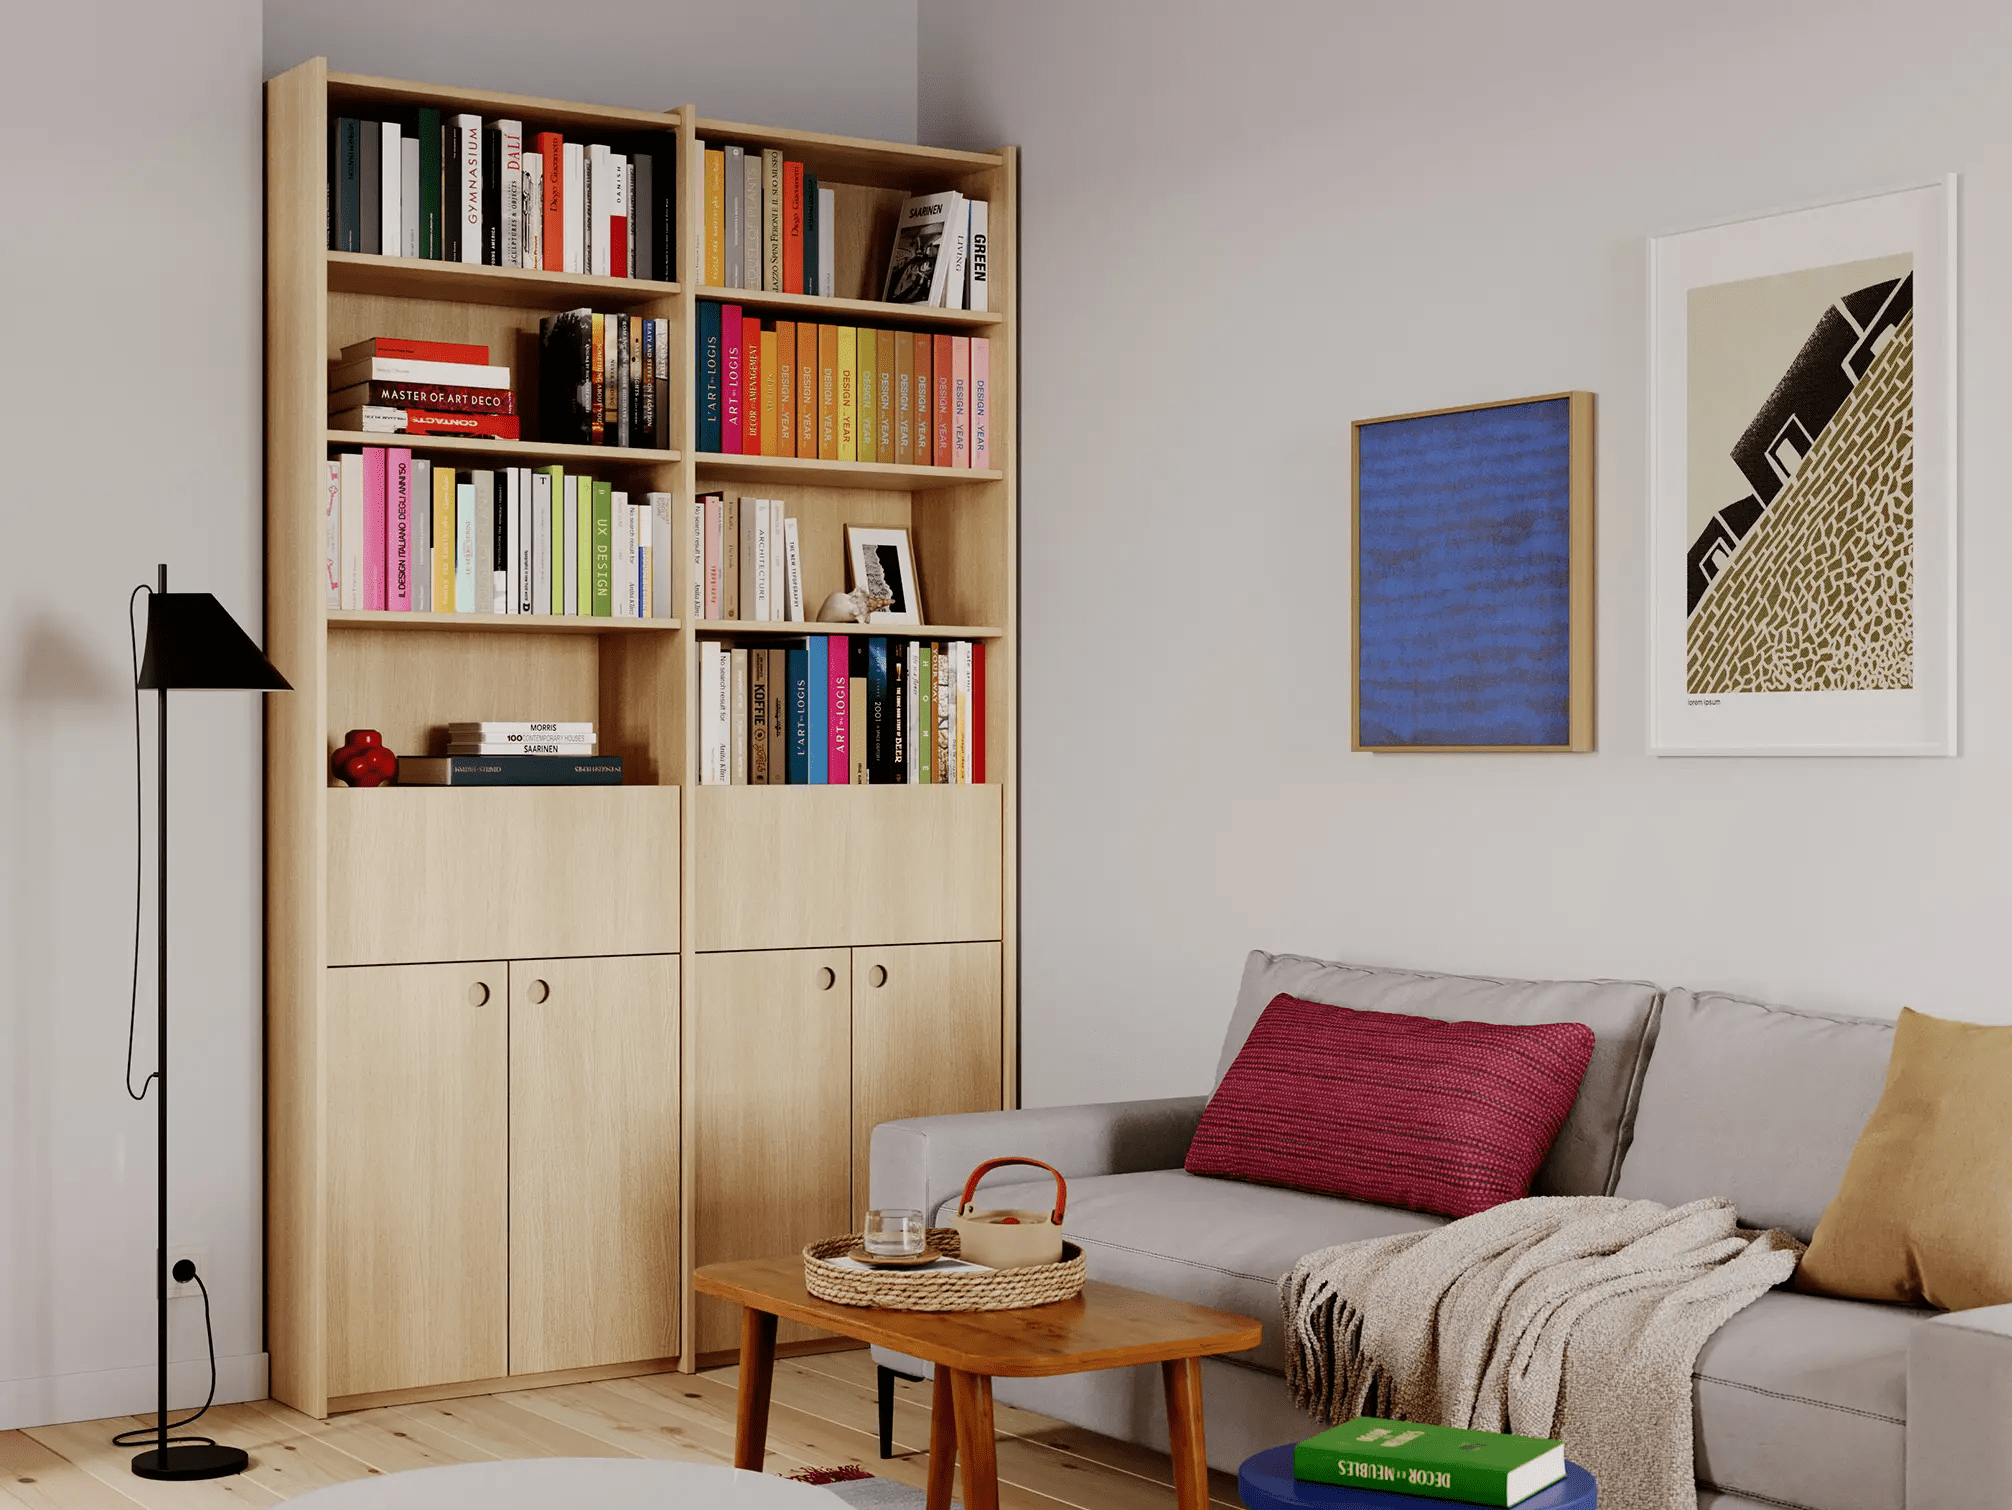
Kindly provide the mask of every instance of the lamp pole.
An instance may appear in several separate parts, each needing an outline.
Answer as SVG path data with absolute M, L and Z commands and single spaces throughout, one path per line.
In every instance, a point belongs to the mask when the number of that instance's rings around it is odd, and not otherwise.
M 156 1267 L 157 1301 L 157 1449 L 163 1466 L 169 1462 L 168 1307 L 169 1125 L 168 1102 L 169 1068 L 168 965 L 168 691 L 165 685 L 157 688 L 157 1242 Z M 166 563 L 158 564 L 158 593 L 165 595 L 168 588 Z

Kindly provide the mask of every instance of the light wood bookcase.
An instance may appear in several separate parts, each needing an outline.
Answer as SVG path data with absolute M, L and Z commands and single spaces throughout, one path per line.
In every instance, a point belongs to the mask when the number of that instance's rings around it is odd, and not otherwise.
M 738 1345 L 728 1308 L 691 1296 L 696 1264 L 789 1250 L 855 1222 L 866 1201 L 866 1140 L 878 1120 L 1015 1103 L 1017 633 L 1015 151 L 957 152 L 699 119 L 690 107 L 653 113 L 333 73 L 318 58 L 267 81 L 267 628 L 269 655 L 297 690 L 267 703 L 267 1335 L 273 1395 L 306 1413 L 698 1365 Z M 919 629 L 335 610 L 324 606 L 321 473 L 326 457 L 367 444 L 403 444 L 445 466 L 567 464 L 631 493 L 670 492 L 681 534 L 697 491 L 783 498 L 800 525 L 807 606 L 844 587 L 845 524 L 909 528 L 929 621 Z M 585 139 L 651 144 L 678 167 L 677 283 L 619 279 L 331 252 L 325 248 L 326 137 L 331 117 L 402 118 L 423 104 Z M 697 643 L 773 645 L 808 631 L 986 642 L 988 784 L 980 786 L 697 787 Z M 695 453 L 695 334 L 701 297 L 777 316 L 991 339 L 991 472 Z M 377 335 L 482 342 L 514 370 L 520 410 L 534 435 L 537 320 L 577 306 L 668 319 L 673 356 L 669 450 L 336 433 L 326 428 L 326 362 L 341 346 Z M 839 298 L 700 288 L 704 144 L 778 147 L 836 189 Z M 450 720 L 539 718 L 595 721 L 603 751 L 625 757 L 623 788 L 350 790 L 329 784 L 327 758 L 348 727 L 378 728 L 394 751 L 423 754 Z M 901 198 L 949 187 L 990 203 L 990 311 L 887 306 L 874 300 Z M 687 602 L 684 541 L 674 542 L 674 604 Z

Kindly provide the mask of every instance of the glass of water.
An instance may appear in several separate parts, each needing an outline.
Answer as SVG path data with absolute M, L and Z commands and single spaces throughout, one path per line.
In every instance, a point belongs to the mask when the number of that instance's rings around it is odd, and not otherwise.
M 888 1208 L 868 1210 L 863 1235 L 863 1245 L 868 1253 L 881 1257 L 905 1257 L 923 1254 L 926 1244 L 926 1232 L 921 1211 L 910 1209 Z

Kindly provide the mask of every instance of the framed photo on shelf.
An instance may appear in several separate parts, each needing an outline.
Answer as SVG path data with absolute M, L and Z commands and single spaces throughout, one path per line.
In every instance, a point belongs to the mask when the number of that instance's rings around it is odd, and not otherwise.
M 872 611 L 867 622 L 879 624 L 923 624 L 919 580 L 914 569 L 908 530 L 846 525 L 848 563 L 853 590 L 889 600 L 890 607 Z
M 1650 239 L 1650 749 L 1658 755 L 1953 755 L 1957 740 L 1956 180 Z

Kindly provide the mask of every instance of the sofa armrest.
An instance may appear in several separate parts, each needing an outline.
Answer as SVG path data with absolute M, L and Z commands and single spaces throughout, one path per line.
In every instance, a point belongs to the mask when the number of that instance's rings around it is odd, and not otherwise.
M 1041 1159 L 1073 1178 L 1180 1167 L 1208 1097 L 1176 1098 L 918 1118 L 881 1123 L 871 1133 L 870 1204 L 875 1207 L 920 1209 L 932 1225 L 939 1206 L 958 1195 L 972 1168 L 994 1156 L 1017 1155 Z M 982 1186 L 1027 1179 L 1031 1171 L 1009 1168 L 987 1175 Z
M 2012 1505 L 2012 1303 L 1945 1314 L 1915 1328 L 1910 1336 L 1907 1371 L 1906 1502 L 1909 1510 L 2008 1510 Z

